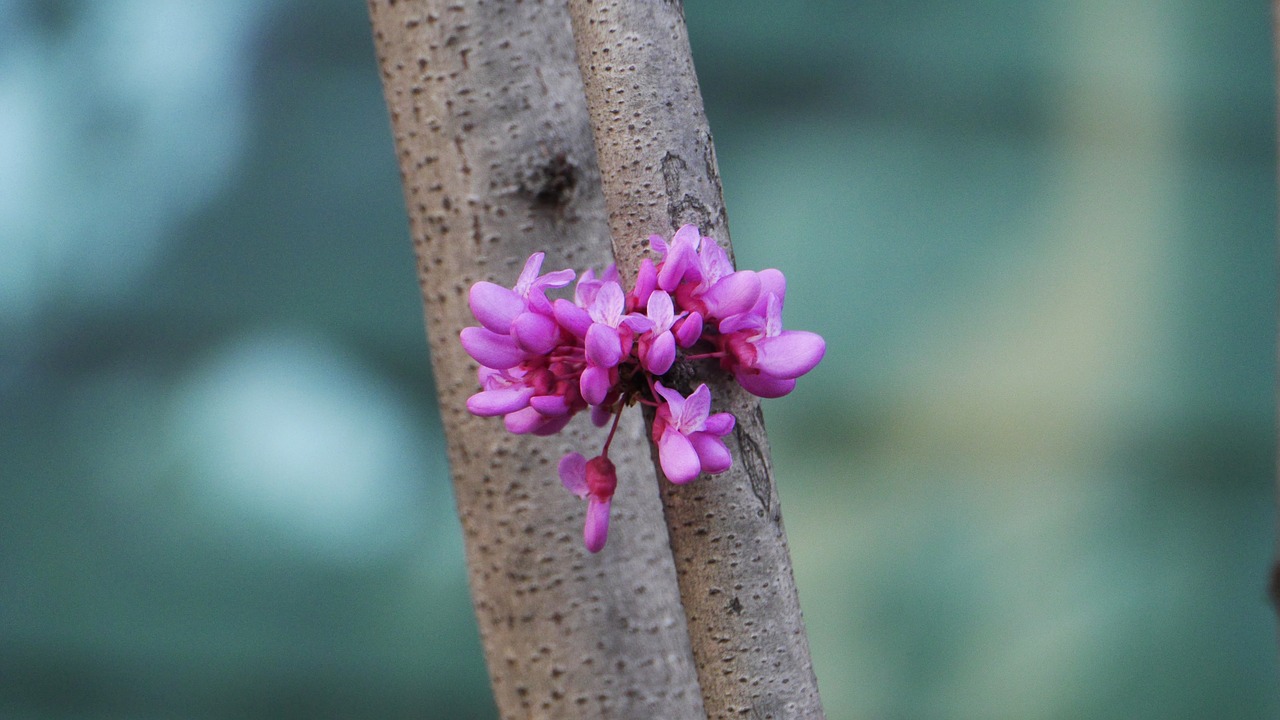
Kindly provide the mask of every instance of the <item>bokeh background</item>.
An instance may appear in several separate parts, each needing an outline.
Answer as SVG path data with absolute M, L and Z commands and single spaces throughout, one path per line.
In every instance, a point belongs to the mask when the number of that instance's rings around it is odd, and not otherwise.
M 801 597 L 830 718 L 1277 718 L 1276 627 L 1264 593 L 1273 538 L 1275 281 L 1274 93 L 1268 3 L 1197 0 L 794 2 L 686 0 L 685 9 L 717 147 L 740 264 L 784 269 L 790 280 L 787 324 L 824 334 L 829 356 L 793 395 L 766 405 Z M 363 3 L 334 0 L 0 0 L 0 716 L 7 718 L 493 718 L 443 452 L 401 191 Z

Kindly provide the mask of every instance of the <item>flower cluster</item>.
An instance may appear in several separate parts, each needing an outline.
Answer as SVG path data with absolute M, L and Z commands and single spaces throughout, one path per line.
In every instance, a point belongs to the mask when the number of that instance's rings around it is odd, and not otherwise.
M 748 391 L 765 399 L 785 395 L 795 387 L 796 379 L 816 366 L 825 353 L 825 341 L 815 333 L 782 329 L 781 313 L 785 297 L 785 279 L 779 270 L 736 271 L 724 250 L 692 225 L 684 225 L 668 242 L 656 234 L 649 240 L 659 260 L 643 259 L 633 289 L 624 292 L 614 265 L 598 275 L 590 269 L 577 276 L 571 269 L 541 274 L 543 252 L 530 256 L 513 289 L 482 281 L 470 288 L 469 304 L 480 326 L 463 329 L 460 338 L 465 351 L 480 364 L 478 375 L 481 390 L 466 401 L 469 411 L 478 416 L 502 416 L 509 432 L 551 435 L 562 429 L 577 412 L 589 409 L 597 427 L 613 422 L 600 454 L 588 460 L 576 451 L 565 456 L 558 466 L 564 488 L 589 502 L 583 539 L 589 552 L 598 552 L 606 543 L 611 500 L 617 485 L 616 469 L 607 454 L 623 407 L 638 402 L 655 408 L 652 433 L 664 475 L 675 484 L 688 483 L 703 473 L 717 474 L 731 467 L 732 458 L 722 438 L 733 430 L 735 419 L 730 413 L 711 413 L 711 393 L 704 383 L 686 395 L 673 386 L 676 363 L 714 359 Z M 549 299 L 547 291 L 566 287 L 577 279 L 571 298 Z

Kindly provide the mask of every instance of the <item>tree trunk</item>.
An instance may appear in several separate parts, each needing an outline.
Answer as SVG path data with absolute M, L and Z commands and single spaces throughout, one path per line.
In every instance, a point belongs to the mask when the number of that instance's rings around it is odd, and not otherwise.
M 603 434 L 581 418 L 561 434 L 547 438 L 509 435 L 500 419 L 472 417 L 463 406 L 467 396 L 478 390 L 475 365 L 459 346 L 458 331 L 475 323 L 468 308 L 469 286 L 483 278 L 511 287 L 530 253 L 546 250 L 545 270 L 604 265 L 612 260 L 597 169 L 567 17 L 562 3 L 401 0 L 369 0 L 372 25 L 401 170 L 426 314 L 429 342 L 465 541 L 472 596 L 498 709 L 503 718 L 702 718 L 704 714 L 640 414 L 627 415 L 610 452 L 620 478 L 608 545 L 599 555 L 587 555 L 581 538 L 584 504 L 560 487 L 555 465 L 566 450 L 598 445 Z
M 815 718 L 823 715 L 792 572 L 759 402 L 723 372 L 704 363 L 694 369 L 711 389 L 719 410 L 733 413 L 738 420 L 730 446 L 734 466 L 727 473 L 682 486 L 663 483 L 661 495 L 696 664 L 708 716 L 715 718 Z M 568 0 L 601 172 L 615 255 L 624 276 L 633 279 L 650 234 L 670 236 L 683 223 L 694 223 L 732 253 L 714 151 L 694 70 L 680 2 L 648 0 Z

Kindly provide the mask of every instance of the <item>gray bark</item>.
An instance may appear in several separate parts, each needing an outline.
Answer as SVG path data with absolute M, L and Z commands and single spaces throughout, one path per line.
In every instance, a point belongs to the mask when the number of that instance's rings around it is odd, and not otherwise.
M 560 487 L 555 465 L 567 449 L 594 455 L 604 436 L 583 418 L 553 438 L 507 434 L 500 419 L 471 417 L 464 408 L 465 397 L 478 390 L 474 364 L 461 348 L 457 333 L 475 322 L 466 303 L 470 285 L 485 278 L 511 287 L 530 253 L 546 250 L 545 270 L 604 265 L 611 260 L 603 203 L 567 17 L 562 3 L 401 0 L 369 0 L 372 25 L 402 176 L 425 308 L 430 347 L 465 542 L 472 595 L 497 706 L 503 718 L 691 718 L 704 716 L 647 444 L 638 412 L 626 416 L 610 451 L 620 478 L 609 542 L 598 556 L 586 553 L 581 536 L 585 504 Z
M 704 363 L 686 369 L 711 387 L 719 411 L 733 412 L 738 422 L 729 446 L 735 463 L 729 472 L 680 487 L 664 482 L 661 494 L 698 674 L 709 718 L 815 718 L 823 715 L 792 572 L 759 402 L 719 369 Z M 568 0 L 602 178 L 615 254 L 624 276 L 633 278 L 651 233 L 669 237 L 683 223 L 694 223 L 732 254 L 715 155 L 693 65 L 681 4 L 652 0 Z

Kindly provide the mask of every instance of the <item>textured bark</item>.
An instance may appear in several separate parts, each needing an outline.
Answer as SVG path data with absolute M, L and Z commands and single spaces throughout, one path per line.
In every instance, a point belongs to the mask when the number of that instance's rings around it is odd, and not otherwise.
M 464 408 L 465 397 L 477 390 L 475 365 L 458 344 L 459 330 L 475 323 L 467 304 L 469 286 L 483 278 L 511 286 L 531 252 L 547 250 L 546 270 L 611 262 L 603 202 L 564 3 L 400 0 L 369 0 L 373 31 L 400 164 L 427 318 L 429 340 L 466 547 L 472 595 L 497 705 L 503 718 L 691 718 L 704 716 L 647 445 L 638 412 L 626 416 L 610 451 L 621 477 L 608 546 L 596 556 L 585 552 L 581 536 L 585 504 L 559 487 L 555 465 L 565 450 L 598 447 L 604 434 L 583 420 L 554 438 L 510 435 L 499 419 L 471 417 Z
M 711 387 L 719 411 L 731 411 L 739 420 L 729 445 L 735 461 L 730 472 L 682 486 L 663 483 L 661 494 L 706 711 L 713 718 L 815 718 L 823 714 L 794 582 L 759 402 L 719 369 L 702 363 L 684 370 Z M 624 276 L 632 277 L 647 249 L 647 238 L 654 232 L 668 238 L 683 223 L 694 223 L 732 253 L 714 151 L 694 70 L 680 2 L 648 0 L 568 0 L 601 172 L 615 254 Z

